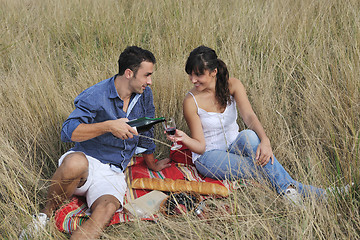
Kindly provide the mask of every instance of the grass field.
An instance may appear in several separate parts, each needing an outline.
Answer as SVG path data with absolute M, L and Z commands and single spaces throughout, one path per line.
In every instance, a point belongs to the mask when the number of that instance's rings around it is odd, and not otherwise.
M 322 187 L 341 186 L 353 181 L 355 185 L 350 194 L 329 199 L 328 204 L 309 200 L 305 202 L 306 208 L 302 210 L 288 206 L 284 200 L 269 189 L 246 188 L 235 193 L 227 201 L 235 209 L 234 214 L 221 214 L 206 222 L 191 216 L 174 219 L 163 219 L 157 223 L 137 222 L 109 227 L 104 234 L 103 239 L 360 239 L 359 197 L 358 193 L 360 156 L 360 2 L 356 0 L 321 0 L 317 1 L 267 0 L 198 0 L 155 0 L 151 1 L 101 0 L 0 0 L 0 7 L 0 154 L 0 239 L 15 239 L 32 214 L 43 205 L 49 180 L 55 169 L 58 157 L 72 145 L 60 142 L 60 132 L 62 123 L 73 109 L 73 99 L 84 89 L 117 73 L 117 57 L 127 45 L 137 45 L 152 51 L 157 59 L 156 70 L 153 76 L 153 89 L 157 116 L 175 116 L 180 128 L 187 131 L 186 124 L 182 117 L 182 99 L 191 86 L 184 70 L 185 61 L 190 51 L 200 45 L 206 45 L 216 50 L 220 58 L 228 64 L 230 75 L 240 79 L 246 87 L 250 101 L 271 140 L 275 155 L 297 181 Z M 51 224 L 48 231 L 43 233 L 43 239 L 68 239 Z M 167 157 L 169 149 L 165 144 L 157 144 L 157 158 Z M 168 143 L 158 126 L 155 139 Z

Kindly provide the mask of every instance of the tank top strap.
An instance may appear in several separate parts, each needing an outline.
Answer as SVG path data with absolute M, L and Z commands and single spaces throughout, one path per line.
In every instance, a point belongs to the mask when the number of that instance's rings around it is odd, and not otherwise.
M 198 104 L 196 100 L 194 95 L 189 91 L 188 93 L 192 96 L 198 109 L 199 109 Z

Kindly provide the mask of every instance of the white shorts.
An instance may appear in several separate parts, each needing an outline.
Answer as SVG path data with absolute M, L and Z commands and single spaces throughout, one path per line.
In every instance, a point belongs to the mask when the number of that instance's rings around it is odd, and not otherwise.
M 120 210 L 122 210 L 123 203 L 124 197 L 127 187 L 125 176 L 123 172 L 116 172 L 110 169 L 110 164 L 106 164 L 102 163 L 97 159 L 90 156 L 84 154 L 88 160 L 89 166 L 89 170 L 87 179 L 84 185 L 79 188 L 75 189 L 74 195 L 86 197 L 87 204 L 90 208 L 95 201 L 100 197 L 104 195 L 111 195 L 117 198 L 121 204 Z M 73 151 L 69 151 L 63 154 L 59 160 L 59 167 L 64 159 L 68 154 L 75 152 Z

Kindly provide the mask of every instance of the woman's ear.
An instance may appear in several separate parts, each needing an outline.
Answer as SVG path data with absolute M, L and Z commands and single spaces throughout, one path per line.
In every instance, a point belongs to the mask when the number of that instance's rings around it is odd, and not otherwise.
M 218 71 L 216 67 L 211 73 L 210 75 L 213 77 L 215 77 L 216 76 Z

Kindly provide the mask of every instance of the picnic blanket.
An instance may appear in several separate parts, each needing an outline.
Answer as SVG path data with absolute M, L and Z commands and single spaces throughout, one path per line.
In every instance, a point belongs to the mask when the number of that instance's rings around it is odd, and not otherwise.
M 131 187 L 131 183 L 134 179 L 141 178 L 154 178 L 163 179 L 168 178 L 176 180 L 177 179 L 181 179 L 190 181 L 207 182 L 218 184 L 231 188 L 231 184 L 227 180 L 220 181 L 205 177 L 198 173 L 191 159 L 191 152 L 184 145 L 180 150 L 170 151 L 171 167 L 156 172 L 149 169 L 142 157 L 134 157 L 127 168 L 125 172 L 127 184 Z M 89 218 L 87 213 L 88 207 L 84 198 L 82 197 L 74 196 L 69 203 L 62 206 L 55 214 L 55 220 L 56 226 L 61 232 L 71 233 L 76 230 L 78 226 L 79 226 Z M 133 189 L 129 187 L 128 188 L 125 195 L 124 204 L 131 200 L 138 198 L 150 192 L 152 190 L 140 189 Z M 135 217 L 123 211 L 119 212 L 116 212 L 109 224 L 109 225 L 136 220 Z M 143 218 L 140 220 L 155 220 L 156 216 L 153 216 L 149 218 Z

